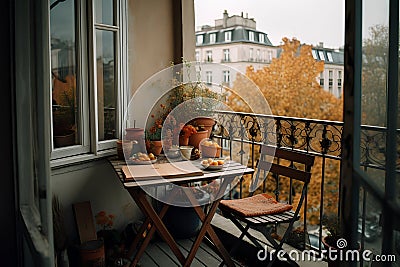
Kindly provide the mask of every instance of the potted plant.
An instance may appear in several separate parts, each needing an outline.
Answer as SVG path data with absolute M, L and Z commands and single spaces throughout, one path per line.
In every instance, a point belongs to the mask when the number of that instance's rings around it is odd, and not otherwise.
M 104 211 L 100 211 L 95 215 L 96 223 L 100 228 L 100 229 L 97 233 L 98 238 L 103 240 L 104 244 L 105 251 L 106 261 L 111 262 L 122 254 L 123 247 L 122 243 L 121 236 L 117 230 L 113 229 L 113 227 L 115 216 L 112 214 L 108 214 Z
M 192 125 L 188 124 L 183 126 L 181 132 L 180 130 L 179 141 L 179 145 L 182 146 L 186 146 L 188 145 L 190 136 L 197 133 L 197 129 Z
M 75 113 L 75 84 L 73 79 L 67 77 L 65 83 L 57 80 L 58 82 L 54 81 L 53 100 L 53 131 L 54 147 L 63 147 L 75 144 L 75 134 L 76 130 Z
M 151 126 L 145 131 L 146 147 L 148 153 L 152 153 L 157 156 L 161 154 L 163 148 L 163 144 L 161 140 L 163 132 L 163 125 L 169 113 L 165 104 L 161 104 L 155 107 L 155 112 L 151 114 L 151 121 L 147 121 Z
M 327 235 L 322 238 L 322 242 L 325 248 L 328 252 L 327 256 L 328 266 L 331 267 L 335 267 L 340 265 L 341 260 L 338 253 L 342 250 L 348 250 L 349 248 L 347 244 L 347 241 L 343 238 L 338 218 L 334 215 L 326 215 L 322 220 L 322 222 L 327 231 Z M 329 251 L 337 252 L 332 254 L 337 257 L 331 258 L 329 256 L 330 254 Z M 359 246 L 358 250 L 361 248 Z
M 173 87 L 168 97 L 168 104 L 171 110 L 179 106 L 181 110 L 177 115 L 181 115 L 183 118 L 176 117 L 176 121 L 192 125 L 196 127 L 201 127 L 208 131 L 208 138 L 216 121 L 212 117 L 213 111 L 217 109 L 225 99 L 225 95 L 218 92 L 201 80 L 198 74 L 195 78 L 190 75 L 195 72 L 200 73 L 190 62 L 183 60 L 183 65 L 177 65 L 173 73 L 177 74 L 177 78 L 173 80 Z M 183 102 L 185 105 L 181 106 Z

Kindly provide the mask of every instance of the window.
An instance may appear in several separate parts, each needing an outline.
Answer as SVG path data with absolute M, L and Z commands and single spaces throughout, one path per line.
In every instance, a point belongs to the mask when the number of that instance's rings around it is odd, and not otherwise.
M 266 52 L 264 49 L 262 52 L 262 59 L 264 62 L 267 61 Z
M 206 71 L 206 83 L 209 85 L 213 84 L 212 83 L 212 71 Z
M 261 61 L 260 54 L 260 49 L 257 49 L 256 52 L 256 59 L 257 61 Z
M 270 62 L 272 61 L 272 51 L 268 51 L 268 57 L 267 61 Z
M 264 35 L 263 33 L 259 33 L 259 41 L 260 43 L 264 43 L 265 42 Z
M 212 56 L 212 52 L 213 51 L 210 50 L 206 51 L 206 62 L 212 62 L 213 61 Z
M 327 52 L 327 57 L 329 62 L 333 62 L 333 61 L 332 53 L 331 52 Z
M 230 81 L 230 71 L 223 71 L 223 83 L 229 85 Z
M 249 31 L 249 41 L 254 42 L 254 32 L 253 31 Z
M 329 80 L 328 81 L 328 86 L 329 86 L 328 88 L 330 93 L 332 93 L 333 89 L 333 71 L 330 70 L 328 73 Z
M 231 37 L 232 33 L 231 31 L 226 31 L 224 34 L 225 40 L 224 38 L 225 42 L 230 42 L 231 41 Z
M 119 15 L 120 2 L 116 0 L 112 1 L 101 0 L 93 1 L 93 5 L 86 5 L 79 1 L 67 0 L 61 4 L 51 6 L 50 11 L 51 74 L 51 90 L 50 94 L 52 106 L 52 136 L 53 140 L 52 159 L 56 159 L 90 153 L 98 154 L 109 153 L 115 146 L 115 140 L 119 135 L 118 130 L 123 112 L 122 110 L 125 87 L 127 77 L 122 77 L 121 72 L 124 65 L 122 54 L 127 48 L 122 43 L 123 38 L 121 28 L 122 20 Z M 87 19 L 87 13 L 94 13 L 93 21 Z M 94 10 L 86 10 L 91 6 Z
M 250 48 L 249 51 L 249 61 L 253 61 L 253 48 Z
M 216 33 L 211 33 L 210 36 L 210 44 L 214 44 L 216 41 Z
M 322 51 L 318 51 L 318 52 L 320 59 L 320 60 L 325 61 L 325 59 L 324 52 Z
M 318 58 L 316 50 L 312 50 L 312 55 L 315 60 L 318 60 Z
M 229 62 L 230 60 L 230 50 L 228 49 L 223 49 L 223 62 Z
M 200 62 L 200 52 L 199 51 L 195 51 L 195 58 L 196 62 Z
M 320 74 L 320 85 L 323 89 L 324 87 L 324 74 L 322 71 Z
M 196 44 L 198 45 L 203 44 L 203 41 L 204 37 L 201 33 L 201 35 L 196 35 Z

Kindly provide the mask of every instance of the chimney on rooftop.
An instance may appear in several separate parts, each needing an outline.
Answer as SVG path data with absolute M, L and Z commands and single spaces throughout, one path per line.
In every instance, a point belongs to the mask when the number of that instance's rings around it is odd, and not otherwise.
M 241 16 L 243 19 L 243 12 L 241 12 Z
M 228 13 L 227 10 L 224 10 L 223 17 L 223 28 L 226 28 L 227 26 Z
M 322 48 L 324 47 L 324 43 L 323 42 L 319 42 L 319 45 L 318 46 Z
M 246 18 L 248 18 L 248 13 L 246 13 Z

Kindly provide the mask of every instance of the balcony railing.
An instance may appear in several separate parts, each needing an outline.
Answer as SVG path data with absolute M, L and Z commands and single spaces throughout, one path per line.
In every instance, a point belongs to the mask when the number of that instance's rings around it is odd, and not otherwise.
M 248 158 L 248 164 L 252 167 L 256 167 L 261 144 L 271 144 L 282 147 L 303 151 L 316 157 L 315 164 L 313 168 L 312 178 L 302 213 L 302 223 L 305 230 L 315 228 L 318 233 L 319 239 L 318 244 L 311 244 L 311 248 L 322 250 L 322 229 L 324 216 L 333 213 L 336 217 L 339 211 L 340 181 L 340 165 L 342 157 L 342 136 L 343 122 L 289 117 L 225 111 L 216 111 L 217 124 L 214 129 L 213 138 L 218 140 L 224 148 L 224 154 L 232 157 L 238 155 L 243 164 Z M 361 165 L 364 169 L 383 170 L 385 165 L 384 151 L 386 134 L 385 129 L 380 127 L 362 126 L 361 143 Z M 274 178 L 278 181 L 272 184 L 272 191 L 282 200 L 290 202 L 301 192 L 296 192 L 296 188 L 292 182 L 283 191 L 280 187 L 279 178 Z M 246 178 L 242 178 L 228 197 L 233 198 L 241 198 L 246 196 L 248 187 Z M 260 189 L 264 192 L 271 189 L 271 184 L 264 182 Z M 365 209 L 360 215 L 365 225 Z M 244 146 L 251 147 L 246 153 Z M 364 237 L 364 227 L 361 235 Z

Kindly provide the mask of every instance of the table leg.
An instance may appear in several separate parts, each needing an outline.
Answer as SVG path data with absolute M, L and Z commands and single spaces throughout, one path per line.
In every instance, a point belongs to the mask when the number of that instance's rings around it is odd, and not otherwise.
M 136 265 L 145 251 L 155 232 L 156 228 L 154 224 L 151 224 L 151 227 L 144 240 L 132 261 L 130 266 L 136 266 Z M 159 216 L 161 220 L 165 215 L 169 207 L 169 206 L 164 204 L 163 208 L 161 210 Z M 137 246 L 138 243 L 140 239 L 140 235 L 138 239 L 137 237 L 137 241 L 135 245 L 136 238 L 135 240 L 131 247 L 132 251 L 129 255 L 129 259 L 132 255 L 133 251 Z M 145 231 L 148 225 L 151 221 L 149 217 L 148 216 L 145 222 L 140 229 L 144 228 Z M 144 231 L 140 234 L 141 235 L 142 235 Z M 143 208 L 142 206 L 141 209 Z
M 149 202 L 147 201 L 145 192 L 142 189 L 132 195 L 135 201 L 142 210 L 143 213 L 148 216 L 153 223 L 155 227 L 160 235 L 169 246 L 181 264 L 184 264 L 186 260 L 172 236 L 166 227 Z
M 219 239 L 211 225 L 211 221 L 218 207 L 220 200 L 215 200 L 212 204 L 206 216 L 203 209 L 199 206 L 197 201 L 192 194 L 185 191 L 187 197 L 194 207 L 193 207 L 200 219 L 203 223 L 199 233 L 196 238 L 188 255 L 184 266 L 190 266 L 201 243 L 206 233 L 208 233 L 212 241 L 226 264 L 231 267 L 235 266 L 228 252 L 225 248 L 222 243 Z M 228 178 L 221 184 L 220 191 L 225 189 L 227 185 Z

